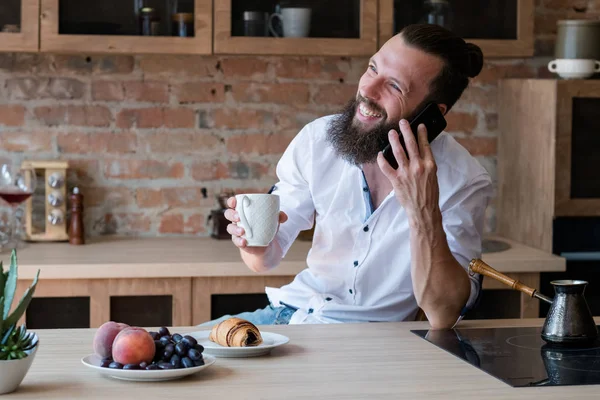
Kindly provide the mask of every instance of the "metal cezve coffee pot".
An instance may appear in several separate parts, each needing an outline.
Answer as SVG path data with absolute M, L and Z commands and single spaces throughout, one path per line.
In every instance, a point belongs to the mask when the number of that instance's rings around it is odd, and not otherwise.
M 550 282 L 554 286 L 555 294 L 554 300 L 549 298 L 516 280 L 509 277 L 497 271 L 479 259 L 474 259 L 470 262 L 469 269 L 470 274 L 476 273 L 484 275 L 504 283 L 512 288 L 544 301 L 551 305 L 544 323 L 541 334 L 542 339 L 551 344 L 580 346 L 588 345 L 596 340 L 598 336 L 597 327 L 583 293 L 588 282 L 580 280 L 557 280 Z

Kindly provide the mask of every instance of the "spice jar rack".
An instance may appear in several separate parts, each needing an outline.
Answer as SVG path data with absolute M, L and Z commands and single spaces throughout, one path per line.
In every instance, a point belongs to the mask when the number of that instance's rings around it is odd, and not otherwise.
M 64 241 L 68 240 L 67 226 L 67 184 L 66 180 L 68 167 L 68 162 L 62 161 L 26 161 L 22 163 L 22 168 L 31 169 L 35 171 L 35 176 L 37 179 L 42 178 L 44 183 L 42 189 L 43 201 L 38 201 L 39 193 L 36 193 L 26 201 L 25 208 L 25 239 L 28 241 Z M 34 215 L 36 212 L 34 204 L 41 204 L 44 203 L 44 214 L 43 219 L 36 219 Z

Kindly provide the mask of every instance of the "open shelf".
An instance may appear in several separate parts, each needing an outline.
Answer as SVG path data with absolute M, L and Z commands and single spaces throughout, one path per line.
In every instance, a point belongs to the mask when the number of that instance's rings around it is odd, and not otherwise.
M 377 0 L 332 0 L 325 2 L 317 0 L 278 1 L 272 0 L 215 0 L 215 11 L 214 50 L 216 54 L 274 54 L 347 56 L 370 55 L 376 51 L 377 43 Z M 290 8 L 310 8 L 310 21 L 301 15 L 306 11 L 290 11 Z M 245 22 L 244 12 L 254 12 L 254 21 Z M 283 27 L 286 20 L 304 28 L 295 29 Z M 282 18 L 273 17 L 277 10 L 276 4 L 280 5 Z
M 448 2 L 451 9 L 450 20 L 447 27 L 464 39 L 481 47 L 486 58 L 522 56 L 532 56 L 534 52 L 534 0 L 492 0 L 485 2 L 474 0 L 453 0 Z M 423 22 L 427 22 L 426 13 L 423 0 L 379 0 L 379 47 L 408 24 Z
M 20 29 L 21 21 L 21 0 L 3 0 L 0 4 L 0 31 L 5 32 L 6 30 L 10 30 L 13 26 Z
M 600 121 L 595 118 L 597 113 L 600 108 L 600 97 L 579 97 L 579 94 L 575 94 L 572 99 L 571 156 L 571 174 L 570 199 L 600 199 L 600 171 L 598 168 L 598 154 L 600 154 L 600 138 L 597 133 L 600 132 Z
M 423 20 L 423 0 L 281 0 L 146 0 L 87 2 L 72 0 L 3 0 L 0 7 L 0 51 L 83 53 L 160 54 L 206 54 L 357 56 L 370 56 L 405 25 Z M 526 57 L 534 55 L 534 0 L 493 0 L 484 3 L 473 0 L 454 0 L 449 2 L 452 8 L 452 29 L 465 39 L 480 46 L 486 58 L 505 57 Z M 310 22 L 302 35 L 283 36 L 282 19 L 295 20 L 289 17 L 289 8 L 310 8 Z M 142 34 L 138 11 L 142 5 L 153 7 L 159 19 L 146 25 L 152 33 L 148 36 Z M 175 36 L 170 1 L 179 3 L 178 13 L 186 13 L 185 33 Z M 255 20 L 248 22 L 246 12 L 254 12 Z M 288 15 L 281 18 L 272 17 L 277 12 Z M 1 32 L 8 25 L 7 29 L 15 32 Z M 272 19 L 274 29 L 268 28 Z M 296 14 L 296 23 L 302 19 Z
M 123 2 L 119 0 L 106 0 L 102 2 L 82 2 L 75 0 L 41 0 L 41 51 L 101 53 L 117 53 L 140 54 L 146 53 L 163 54 L 210 54 L 212 50 L 211 36 L 212 28 L 212 0 L 178 0 L 176 10 L 168 10 L 167 1 L 155 0 L 134 0 L 130 2 Z M 192 14 L 192 20 L 186 25 L 189 29 L 185 36 L 176 36 L 178 31 L 171 21 L 174 12 Z M 155 16 L 147 18 L 149 24 L 142 24 L 139 11 L 142 7 L 152 7 L 155 11 Z
M 59 329 L 90 328 L 90 297 L 84 296 L 76 297 L 34 297 L 31 302 L 27 311 L 26 318 L 26 324 L 29 329 Z
M 269 301 L 267 295 L 263 293 L 240 293 L 238 294 L 212 294 L 211 299 L 211 320 L 219 318 L 225 315 L 233 315 L 244 312 L 252 312 L 260 308 L 263 308 L 269 305 Z
M 111 296 L 110 301 L 110 319 L 112 320 L 126 323 L 131 326 L 172 326 L 173 322 L 173 312 L 172 308 L 173 300 L 173 295 L 127 295 L 125 296 Z
M 2 0 L 0 3 L 0 51 L 21 51 L 25 52 L 38 51 L 39 47 L 38 35 L 39 31 L 38 17 L 39 13 L 39 5 L 38 0 Z

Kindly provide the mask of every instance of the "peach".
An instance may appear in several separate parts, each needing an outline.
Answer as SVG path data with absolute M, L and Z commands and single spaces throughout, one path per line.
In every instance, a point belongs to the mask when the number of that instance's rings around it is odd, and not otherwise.
M 112 321 L 108 321 L 99 327 L 94 337 L 93 342 L 93 347 L 94 351 L 98 356 L 103 357 L 110 357 L 112 354 L 112 349 L 114 340 L 117 335 L 124 329 L 129 327 L 129 325 Z
M 151 363 L 155 355 L 156 348 L 154 340 L 148 331 L 139 327 L 129 327 L 119 332 L 115 338 L 113 343 L 112 352 L 113 360 L 122 364 L 138 364 L 142 362 Z

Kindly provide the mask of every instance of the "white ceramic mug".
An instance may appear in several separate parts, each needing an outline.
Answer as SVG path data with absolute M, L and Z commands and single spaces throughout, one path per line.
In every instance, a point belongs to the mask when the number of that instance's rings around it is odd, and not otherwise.
M 280 203 L 280 199 L 278 195 L 270 194 L 241 194 L 236 196 L 236 211 L 239 215 L 240 221 L 237 225 L 243 228 L 245 232 L 242 237 L 246 239 L 248 246 L 264 247 L 269 245 L 276 235 L 279 224 Z
M 548 62 L 548 68 L 550 72 L 556 73 L 563 78 L 572 79 L 576 79 L 587 78 L 600 71 L 600 61 L 589 59 L 556 59 Z
M 283 37 L 309 37 L 311 20 L 311 8 L 282 8 L 280 14 L 278 13 L 272 14 L 269 20 L 269 31 L 276 37 L 280 36 L 273 27 L 273 22 L 275 18 L 280 18 L 283 29 Z

